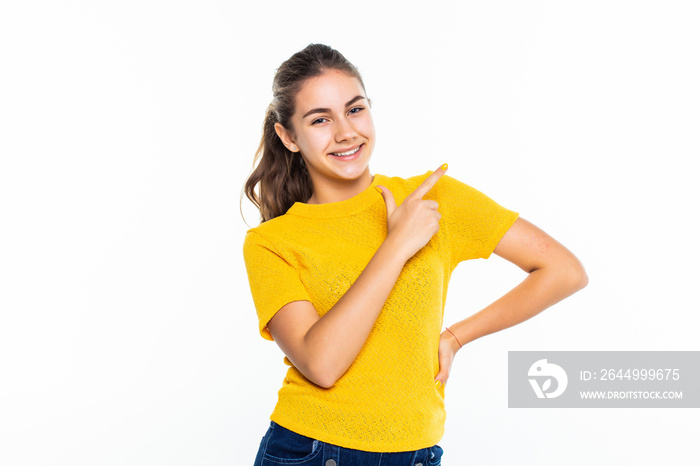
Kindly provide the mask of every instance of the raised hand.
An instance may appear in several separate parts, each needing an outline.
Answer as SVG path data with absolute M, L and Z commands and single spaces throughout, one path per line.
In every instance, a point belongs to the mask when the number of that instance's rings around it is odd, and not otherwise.
M 412 193 L 407 196 L 401 205 L 397 207 L 393 195 L 389 189 L 383 186 L 378 186 L 386 205 L 388 234 L 386 241 L 392 242 L 398 253 L 407 260 L 427 244 L 434 235 L 438 232 L 441 215 L 438 211 L 438 205 L 436 201 L 423 199 L 447 170 L 447 163 L 437 169 L 418 186 Z

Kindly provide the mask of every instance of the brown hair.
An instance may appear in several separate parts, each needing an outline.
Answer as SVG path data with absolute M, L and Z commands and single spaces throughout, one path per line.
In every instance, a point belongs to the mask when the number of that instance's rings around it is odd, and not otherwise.
M 305 81 L 329 70 L 337 70 L 345 72 L 358 79 L 364 90 L 364 85 L 359 72 L 356 67 L 339 52 L 326 45 L 318 44 L 310 44 L 304 49 L 294 54 L 277 69 L 272 85 L 273 99 L 268 107 L 263 125 L 263 135 L 254 159 L 255 167 L 244 186 L 244 193 L 259 210 L 263 222 L 284 214 L 296 202 L 305 202 L 313 195 L 313 186 L 306 166 L 301 154 L 289 151 L 284 145 L 275 131 L 275 123 L 280 123 L 288 132 L 293 133 L 290 120 L 295 111 L 295 98 Z

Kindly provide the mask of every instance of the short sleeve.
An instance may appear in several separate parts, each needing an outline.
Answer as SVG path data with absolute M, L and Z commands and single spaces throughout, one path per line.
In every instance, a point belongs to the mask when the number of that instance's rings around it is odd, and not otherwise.
M 437 184 L 439 197 L 438 201 L 451 249 L 453 266 L 464 260 L 479 258 L 488 258 L 492 253 L 502 238 L 518 217 L 518 213 L 507 209 L 503 207 L 481 192 L 445 174 Z
M 262 337 L 269 340 L 274 340 L 267 328 L 267 324 L 277 311 L 290 302 L 310 299 L 308 294 L 300 279 L 298 271 L 291 262 L 278 253 L 263 237 L 250 230 L 246 235 L 243 246 L 243 253 L 251 291 L 259 322 L 259 330 Z

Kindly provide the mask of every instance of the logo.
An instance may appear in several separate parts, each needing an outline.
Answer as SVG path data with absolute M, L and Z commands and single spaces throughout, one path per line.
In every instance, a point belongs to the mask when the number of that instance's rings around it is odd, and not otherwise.
M 555 398 L 561 395 L 565 390 L 568 383 L 568 378 L 565 371 L 558 365 L 547 362 L 547 359 L 542 359 L 535 362 L 528 371 L 529 381 L 538 398 Z M 556 388 L 552 391 L 548 391 L 551 387 L 553 378 L 556 382 Z M 537 380 L 541 378 L 543 382 L 541 387 Z

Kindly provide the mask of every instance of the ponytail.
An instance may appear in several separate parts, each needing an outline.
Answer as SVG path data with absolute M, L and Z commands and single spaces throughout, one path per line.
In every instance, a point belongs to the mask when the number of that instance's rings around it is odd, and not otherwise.
M 263 127 L 263 135 L 254 160 L 257 165 L 244 185 L 244 191 L 248 199 L 260 210 L 262 223 L 283 214 L 296 202 L 305 202 L 313 195 L 313 188 L 307 168 L 301 154 L 292 152 L 286 148 L 277 134 L 274 127 L 277 120 L 272 104 L 267 109 Z M 255 188 L 259 183 L 259 192 L 256 193 Z

